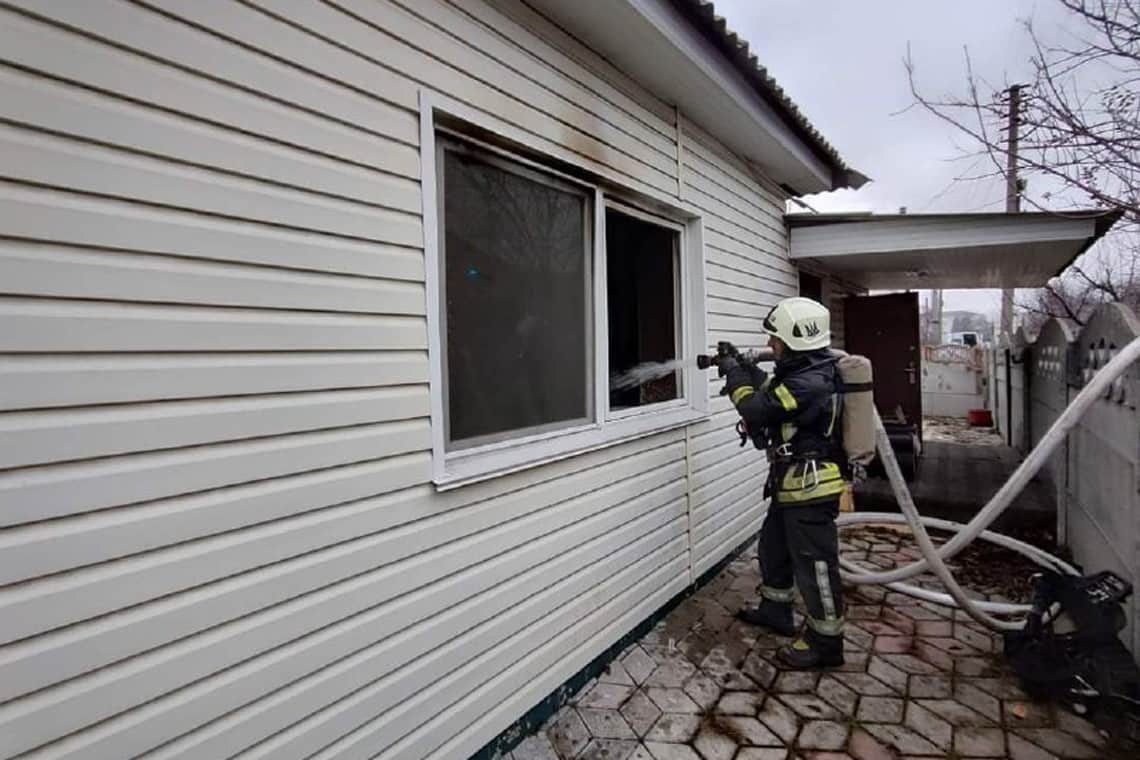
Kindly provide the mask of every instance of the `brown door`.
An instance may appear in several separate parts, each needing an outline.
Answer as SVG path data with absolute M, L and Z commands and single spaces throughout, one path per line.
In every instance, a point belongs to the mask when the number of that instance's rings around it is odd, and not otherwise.
M 915 425 L 921 437 L 922 409 L 918 294 L 913 292 L 873 296 L 849 297 L 846 301 L 844 326 L 846 351 L 868 357 L 873 364 L 874 394 L 876 405 L 883 420 L 888 423 L 897 418 L 897 409 L 901 408 L 908 423 Z

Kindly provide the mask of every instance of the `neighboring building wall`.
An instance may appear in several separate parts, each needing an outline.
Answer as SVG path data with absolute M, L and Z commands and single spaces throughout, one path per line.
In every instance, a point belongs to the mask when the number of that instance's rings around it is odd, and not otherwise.
M 984 404 L 984 386 L 983 382 L 984 356 L 981 349 L 955 345 L 923 346 L 922 373 L 923 414 L 927 416 L 939 416 L 965 418 L 970 410 L 982 408 Z
M 1106 569 L 1114 571 L 1140 589 L 1140 437 L 1140 365 L 1134 365 L 1086 414 L 1042 473 L 1058 492 L 1058 531 L 1060 539 L 1072 549 L 1074 560 L 1088 573 Z M 1140 335 L 1140 318 L 1118 303 L 1102 306 L 1079 332 L 1054 320 L 1044 326 L 1036 343 L 1028 346 L 1029 385 L 1032 393 L 1029 437 L 1035 445 L 1079 392 L 1111 358 L 1116 350 Z M 1128 627 L 1121 636 L 1136 656 L 1140 657 L 1140 605 L 1134 595 L 1128 602 Z
M 675 112 L 519 2 L 467 0 L 207 3 L 154 0 L 164 13 L 126 2 L 17 3 L 0 13 L 0 51 L 13 64 L 0 79 L 2 202 L 0 206 L 0 351 L 4 352 L 0 493 L 0 759 L 50 744 L 53 757 L 130 757 L 161 746 L 164 758 L 266 757 L 466 758 L 760 526 L 763 456 L 739 447 L 728 402 L 718 397 L 708 421 L 441 494 L 431 484 L 418 105 L 421 85 L 463 100 L 473 109 L 511 119 L 555 157 L 702 209 L 705 214 L 709 339 L 757 345 L 759 317 L 797 287 L 782 222 L 783 200 L 697 127 L 684 121 L 679 183 Z

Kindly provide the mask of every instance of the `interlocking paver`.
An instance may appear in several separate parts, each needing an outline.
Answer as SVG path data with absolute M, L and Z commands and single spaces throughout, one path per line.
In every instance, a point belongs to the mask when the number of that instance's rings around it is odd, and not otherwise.
M 1006 757 L 1005 735 L 1004 731 L 998 728 L 984 728 L 965 727 L 956 730 L 954 736 L 954 750 L 962 755 L 983 758 Z
M 920 639 L 934 647 L 952 655 L 971 656 L 980 653 L 977 649 L 952 637 L 927 636 Z
M 650 676 L 657 666 L 656 662 L 643 650 L 636 645 L 622 660 L 622 664 L 635 683 L 642 684 Z
M 903 726 L 887 724 L 868 724 L 863 727 L 882 743 L 903 753 L 918 755 L 932 755 L 945 756 L 944 748 L 937 747 L 922 736 L 910 729 Z
M 1029 700 L 1028 696 L 1015 681 L 1005 678 L 988 677 L 990 678 L 971 678 L 969 682 L 980 689 L 1000 699 Z
M 774 691 L 782 693 L 813 693 L 820 677 L 820 673 L 793 671 L 785 671 L 778 676 L 773 686 Z
M 1012 733 L 1008 733 L 1007 741 L 1010 760 L 1060 760 L 1056 755 Z
M 572 758 L 582 751 L 589 742 L 591 738 L 589 731 L 575 709 L 568 707 L 562 710 L 554 717 L 547 730 L 546 734 L 558 755 L 563 758 Z
M 546 735 L 540 733 L 528 737 L 515 747 L 511 754 L 513 760 L 559 760 L 558 756 Z
M 844 614 L 848 620 L 877 620 L 881 613 L 881 605 L 855 604 L 851 604 L 846 607 Z
M 955 626 L 955 637 L 961 642 L 981 652 L 990 652 L 994 650 L 993 641 L 989 634 L 979 632 L 967 625 L 959 624 Z
M 593 737 L 609 739 L 633 739 L 637 738 L 636 734 L 617 709 L 600 709 L 579 707 L 578 711 L 580 716 Z
M 597 679 L 599 683 L 604 683 L 631 686 L 635 685 L 633 679 L 619 660 L 615 660 L 608 665 L 605 671 L 600 674 Z
M 946 620 L 941 620 L 937 621 L 917 621 L 915 625 L 915 634 L 922 637 L 951 637 L 953 634 L 953 622 Z
M 1001 709 L 999 700 L 982 690 L 967 679 L 959 679 L 955 682 L 954 693 L 954 699 L 989 718 L 996 723 L 1001 721 Z
M 751 652 L 745 659 L 741 667 L 742 672 L 762 688 L 766 689 L 772 686 L 779 672 L 772 663 L 755 652 Z
M 862 696 L 887 696 L 905 692 L 906 685 L 904 680 L 901 688 L 893 688 L 883 681 L 866 673 L 836 673 L 831 676 Z
M 861 650 L 867 650 L 871 648 L 874 640 L 874 635 L 854 625 L 846 626 L 845 635 L 845 644 L 849 642 L 857 647 Z
M 877 637 L 901 637 L 907 635 L 902 631 L 878 619 L 873 620 L 859 620 L 852 626 L 861 629 Z
M 835 719 L 840 717 L 839 712 L 827 702 L 814 694 L 783 694 L 778 698 L 790 707 L 798 715 L 809 720 Z
M 691 741 L 695 736 L 701 726 L 702 720 L 700 716 L 670 713 L 662 715 L 645 736 L 646 741 L 683 743 Z
M 954 657 L 955 669 L 955 674 L 959 676 L 972 678 L 979 677 L 991 677 L 998 673 L 1000 669 L 992 658 L 985 657 Z
M 656 760 L 649 751 L 644 744 L 638 744 L 634 751 L 627 760 Z
M 848 733 L 847 725 L 840 722 L 823 720 L 825 721 L 810 721 L 805 724 L 796 742 L 798 747 L 805 749 L 838 750 L 846 744 Z
M 764 700 L 764 695 L 758 692 L 730 691 L 723 694 L 716 706 L 715 712 L 727 715 L 741 715 L 755 717 Z
M 937 746 L 944 747 L 950 747 L 953 731 L 950 723 L 945 720 L 937 713 L 917 702 L 911 701 L 906 704 L 905 725 L 923 736 Z
M 775 747 L 782 746 L 784 742 L 756 718 L 741 716 L 717 716 L 711 717 L 707 724 L 710 730 L 723 734 L 742 746 L 760 746 Z
M 933 700 L 917 700 L 915 704 L 920 705 L 955 726 L 971 726 L 978 727 L 995 725 L 995 721 L 960 702 L 950 699 L 935 699 Z
M 860 728 L 855 728 L 852 732 L 849 740 L 848 749 L 851 757 L 855 760 L 897 760 L 897 753 L 887 747 L 866 731 Z
M 943 615 L 935 611 L 922 606 L 901 606 L 897 609 L 901 614 L 911 618 L 913 621 L 936 621 L 945 619 Z
M 577 760 L 628 760 L 638 746 L 638 742 L 634 740 L 600 739 L 593 739 L 579 755 Z
M 639 690 L 632 695 L 620 709 L 622 715 L 630 726 L 638 736 L 643 736 L 663 713 L 644 692 Z
M 942 675 L 935 676 L 929 675 L 914 675 L 909 678 L 909 697 L 914 698 L 947 698 L 951 696 L 953 685 L 950 677 Z
M 722 691 L 719 685 L 708 676 L 702 673 L 697 673 L 686 682 L 683 689 L 698 706 L 707 711 L 716 704 Z
M 646 742 L 645 746 L 655 760 L 703 760 L 693 748 L 685 744 L 668 743 Z
M 787 750 L 782 748 L 777 749 L 773 748 L 743 747 L 739 750 L 736 756 L 735 760 L 786 760 L 787 756 Z
M 914 645 L 914 639 L 908 636 L 894 635 L 895 636 L 881 635 L 876 637 L 873 643 L 873 651 L 879 653 L 905 653 L 911 651 Z
M 904 693 L 907 687 L 907 673 L 890 664 L 880 657 L 874 656 L 870 659 L 867 673 L 901 693 Z
M 688 659 L 678 653 L 665 659 L 647 679 L 644 684 L 648 686 L 670 688 L 681 688 L 689 678 L 695 674 L 697 669 Z
M 930 644 L 928 640 L 918 639 L 915 643 L 913 650 L 914 655 L 925 662 L 931 665 L 938 670 L 948 673 L 954 672 L 954 660 L 953 656 L 943 650 L 937 648 Z
M 1016 733 L 1033 744 L 1061 757 L 1074 760 L 1083 760 L 1101 757 L 1100 750 L 1090 746 L 1071 734 L 1055 728 L 1043 728 L 1041 729 L 1027 729 L 1017 730 Z
M 910 674 L 934 674 L 938 672 L 938 669 L 929 663 L 909 654 L 883 654 L 879 657 L 887 663 L 904 672 Z
M 717 731 L 710 730 L 706 726 L 693 741 L 693 745 L 702 757 L 706 760 L 732 760 L 739 746 L 733 739 Z
M 650 699 L 664 712 L 697 714 L 702 711 L 683 690 L 678 688 L 666 688 L 648 687 L 646 692 Z
M 799 719 L 794 711 L 774 697 L 769 697 L 765 702 L 763 707 L 756 717 L 785 742 L 791 741 L 799 731 Z
M 901 698 L 883 697 L 866 697 L 860 700 L 856 716 L 859 721 L 878 723 L 901 723 L 904 716 L 904 702 Z
M 597 683 L 576 701 L 579 706 L 591 708 L 616 709 L 633 693 L 634 687 L 625 685 Z
M 854 714 L 859 698 L 855 692 L 830 675 L 823 675 L 817 687 L 816 693 L 823 699 L 845 716 L 850 716 Z
M 916 630 L 916 621 L 912 618 L 901 613 L 899 608 L 888 606 L 884 606 L 882 617 L 883 622 L 904 634 L 913 635 Z

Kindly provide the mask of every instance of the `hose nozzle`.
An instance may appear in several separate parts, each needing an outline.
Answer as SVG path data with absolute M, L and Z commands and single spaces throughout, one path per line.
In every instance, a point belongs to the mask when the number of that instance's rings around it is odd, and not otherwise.
M 713 355 L 701 354 L 696 357 L 697 367 L 703 371 L 719 365 L 720 360 L 730 357 L 742 362 L 753 364 L 763 361 L 769 361 L 774 358 L 771 349 L 765 349 L 742 352 L 730 342 L 722 341 L 717 343 L 717 353 Z

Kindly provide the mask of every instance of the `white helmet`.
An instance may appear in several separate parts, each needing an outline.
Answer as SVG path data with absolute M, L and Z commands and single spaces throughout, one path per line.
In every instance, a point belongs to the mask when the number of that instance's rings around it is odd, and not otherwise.
M 779 339 L 792 351 L 809 351 L 829 347 L 831 342 L 829 311 L 825 306 L 811 299 L 802 297 L 792 297 L 780 301 L 769 313 L 762 324 L 764 332 Z

